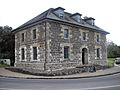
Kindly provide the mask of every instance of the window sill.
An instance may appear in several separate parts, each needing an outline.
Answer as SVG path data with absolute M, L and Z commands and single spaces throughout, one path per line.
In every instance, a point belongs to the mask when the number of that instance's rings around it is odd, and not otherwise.
M 63 38 L 66 39 L 70 39 L 68 38 Z
M 89 41 L 87 40 L 81 40 L 84 41 Z
M 30 60 L 30 62 L 36 62 L 40 60 L 38 60 Z
M 100 60 L 102 58 L 98 57 L 97 56 L 96 60 Z
M 21 60 L 21 62 L 26 62 L 26 60 Z

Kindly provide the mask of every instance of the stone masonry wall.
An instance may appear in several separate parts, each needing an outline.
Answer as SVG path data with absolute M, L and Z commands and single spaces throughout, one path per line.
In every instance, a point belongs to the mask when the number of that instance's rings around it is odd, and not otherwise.
M 76 67 L 80 65 L 82 65 L 82 48 L 87 48 L 88 58 L 88 64 L 95 64 L 106 65 L 107 56 L 106 51 L 106 35 L 102 34 L 98 32 L 100 35 L 100 41 L 98 44 L 95 39 L 95 37 L 96 31 L 95 33 L 94 31 L 82 28 L 68 25 L 60 24 L 61 23 L 48 22 L 47 25 L 47 66 L 47 70 L 52 70 L 68 68 Z M 69 52 L 70 58 L 68 59 L 64 59 L 64 49 L 63 51 L 64 46 L 68 46 L 70 47 L 70 51 Z M 96 52 L 95 54 L 96 47 L 100 47 L 101 49 L 100 57 L 99 59 L 97 58 L 96 60 L 95 56 Z M 68 29 L 69 31 L 69 38 L 67 39 L 64 38 L 64 29 Z M 87 41 L 83 41 L 82 39 L 82 35 L 81 35 L 84 30 L 87 34 Z
M 45 54 L 45 24 L 43 23 L 38 25 L 37 25 L 33 27 L 23 30 L 15 34 L 15 66 L 17 67 L 24 68 L 28 68 L 39 69 L 44 70 Z M 37 47 L 37 49 L 38 53 L 37 60 L 33 60 L 32 57 L 32 48 L 33 46 Z M 19 49 L 24 48 L 25 50 L 25 61 L 22 61 L 21 58 L 21 50 Z M 36 29 L 36 39 L 33 40 L 32 35 L 32 30 L 33 30 Z M 25 38 L 24 42 L 21 41 L 21 34 L 23 33 L 25 34 L 24 38 Z
M 44 70 L 44 67 L 46 67 L 46 70 L 54 71 L 54 70 L 71 68 L 76 67 L 82 65 L 82 49 L 85 48 L 87 49 L 87 58 L 88 64 L 96 64 L 105 65 L 107 64 L 106 60 L 107 60 L 106 39 L 106 35 L 102 33 L 93 31 L 94 30 L 87 29 L 80 27 L 78 27 L 71 25 L 62 24 L 57 22 L 54 22 L 50 21 L 52 22 L 42 23 L 40 24 L 35 26 L 21 31 L 16 33 L 15 36 L 15 65 L 16 67 L 25 68 L 30 68 L 35 69 Z M 35 47 L 33 46 L 37 47 L 37 52 L 38 50 L 37 56 L 37 60 L 33 60 L 32 57 L 32 47 Z M 64 46 L 69 46 L 69 57 L 68 59 L 64 59 Z M 21 59 L 21 48 L 24 48 L 25 50 L 25 59 L 23 62 Z M 69 37 L 68 39 L 64 38 L 64 29 L 68 29 L 69 31 Z M 32 39 L 32 30 L 33 30 L 36 29 L 37 33 L 36 39 Z M 96 48 L 100 47 L 100 58 L 96 58 Z M 25 41 L 23 42 L 21 42 L 21 34 L 24 33 L 25 35 Z M 86 40 L 83 40 L 82 37 L 82 33 L 85 32 L 87 37 Z M 96 42 L 96 35 L 99 34 L 100 36 L 100 42 Z M 46 28 L 46 33 L 45 31 Z

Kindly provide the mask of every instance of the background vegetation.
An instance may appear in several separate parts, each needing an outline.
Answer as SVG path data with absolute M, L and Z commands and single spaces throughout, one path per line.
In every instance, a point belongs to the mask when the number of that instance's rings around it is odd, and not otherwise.
M 11 64 L 13 67 L 15 59 L 14 58 L 14 46 L 15 48 L 14 42 L 15 44 L 14 34 L 12 32 L 12 27 L 6 26 L 0 26 L 0 59 L 10 59 L 11 60 Z
M 107 44 L 107 50 L 108 58 L 115 58 L 120 57 L 120 46 L 118 46 L 114 43 L 112 41 L 108 41 Z

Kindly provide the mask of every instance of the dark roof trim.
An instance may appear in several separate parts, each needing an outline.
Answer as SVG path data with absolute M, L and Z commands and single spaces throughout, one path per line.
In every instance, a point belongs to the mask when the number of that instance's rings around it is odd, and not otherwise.
M 70 16 L 73 16 L 78 15 L 82 16 L 83 15 L 79 13 L 75 13 Z
M 83 20 L 87 21 L 85 20 L 92 20 L 90 19 L 94 20 L 95 20 L 95 19 L 91 17 L 88 17 Z
M 58 7 L 53 10 L 55 11 L 59 9 L 65 10 L 65 9 L 61 7 Z

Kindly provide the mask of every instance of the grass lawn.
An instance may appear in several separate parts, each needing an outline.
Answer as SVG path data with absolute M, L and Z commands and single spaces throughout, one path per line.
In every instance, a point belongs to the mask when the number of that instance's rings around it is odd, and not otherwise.
M 0 64 L 0 68 L 8 67 L 9 65 L 4 64 Z
M 115 58 L 108 58 L 108 66 L 113 66 Z

